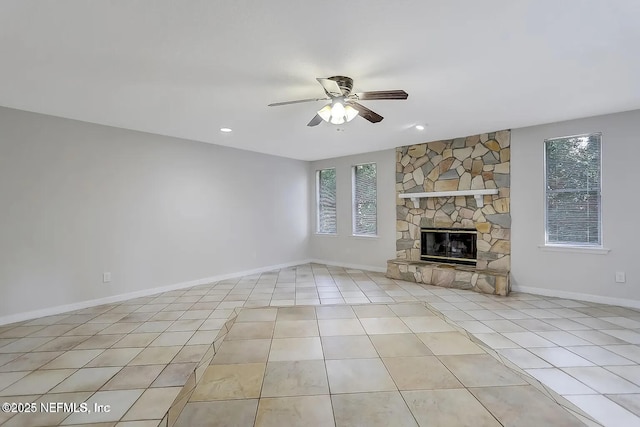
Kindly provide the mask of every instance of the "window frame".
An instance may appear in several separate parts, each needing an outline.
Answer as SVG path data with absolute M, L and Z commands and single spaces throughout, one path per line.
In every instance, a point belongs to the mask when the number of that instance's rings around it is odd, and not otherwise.
M 588 251 L 592 251 L 605 250 L 603 243 L 602 199 L 602 182 L 603 178 L 602 173 L 603 142 L 602 137 L 602 132 L 592 132 L 588 133 L 548 138 L 544 139 L 543 148 L 543 171 L 544 199 L 543 203 L 544 209 L 544 248 L 550 249 Z M 547 144 L 555 141 L 574 138 L 589 137 L 598 136 L 600 146 L 598 163 L 599 177 L 597 193 L 598 197 L 598 243 L 564 242 L 549 242 L 548 222 L 549 218 L 548 204 L 549 188 L 548 182 L 547 155 Z M 586 191 L 580 189 L 565 189 L 565 192 L 575 192 Z M 605 254 L 610 250 L 606 249 Z
M 328 167 L 316 170 L 316 180 L 315 184 L 316 189 L 315 194 L 315 200 L 316 204 L 315 208 L 316 220 L 315 234 L 325 236 L 338 236 L 338 212 L 337 189 L 337 169 L 334 167 Z M 326 232 L 320 231 L 320 182 L 321 172 L 330 170 L 333 170 L 335 174 L 336 178 L 335 186 L 334 190 L 335 204 L 335 218 L 334 216 L 336 227 L 334 232 Z
M 351 195 L 352 203 L 352 236 L 360 238 L 378 238 L 378 173 L 377 162 L 369 161 L 371 162 L 364 162 L 352 165 L 351 167 L 352 185 L 352 191 Z M 371 234 L 362 234 L 356 232 L 356 167 L 365 165 L 375 165 L 376 174 L 375 177 L 375 204 L 376 208 L 375 221 L 375 233 Z

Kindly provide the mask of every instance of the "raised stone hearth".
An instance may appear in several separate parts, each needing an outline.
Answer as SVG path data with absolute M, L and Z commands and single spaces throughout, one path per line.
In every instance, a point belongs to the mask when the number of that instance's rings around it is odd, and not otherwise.
M 454 266 L 429 262 L 414 262 L 396 259 L 388 261 L 386 277 L 438 286 L 476 291 L 476 292 L 506 296 L 510 289 L 508 272 L 489 270 L 478 270 L 474 267 L 458 265 Z
M 429 284 L 475 290 L 479 292 L 505 295 L 509 294 L 510 248 L 510 130 L 396 148 L 396 192 L 407 197 L 412 194 L 452 192 L 474 190 L 494 190 L 495 194 L 482 195 L 480 207 L 473 195 L 455 195 L 440 197 L 420 196 L 417 207 L 410 198 L 396 197 L 397 213 L 396 260 L 389 260 L 387 273 L 389 277 Z M 449 228 L 477 230 L 477 260 L 475 266 L 455 266 L 421 261 L 420 228 Z

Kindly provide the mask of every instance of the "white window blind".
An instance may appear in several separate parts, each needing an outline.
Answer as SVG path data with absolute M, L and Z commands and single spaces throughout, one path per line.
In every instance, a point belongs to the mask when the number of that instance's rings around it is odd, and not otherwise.
M 317 195 L 317 232 L 324 234 L 337 234 L 336 211 L 336 169 L 325 169 L 317 171 L 316 179 Z
M 375 163 L 358 165 L 353 167 L 353 234 L 358 235 L 377 235 L 377 172 Z
M 546 213 L 546 243 L 564 245 L 601 246 L 601 133 L 590 134 L 545 140 Z

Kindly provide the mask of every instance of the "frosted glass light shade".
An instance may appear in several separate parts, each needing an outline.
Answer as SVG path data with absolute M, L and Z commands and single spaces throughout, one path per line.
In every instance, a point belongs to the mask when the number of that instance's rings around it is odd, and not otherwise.
M 317 112 L 320 117 L 325 121 L 334 124 L 338 125 L 352 120 L 358 115 L 358 111 L 350 105 L 346 105 L 346 106 L 339 102 L 334 102 L 333 104 L 327 105 Z
M 324 107 L 317 112 L 317 113 L 324 121 L 329 122 L 331 118 L 331 105 L 329 104 Z
M 346 106 L 345 107 L 345 111 L 346 121 L 349 122 L 355 118 L 359 113 L 356 109 L 349 105 L 348 105 Z
M 345 112 L 345 108 L 343 104 L 339 102 L 334 102 L 332 106 L 332 108 L 331 112 L 332 118 L 335 117 L 340 117 L 344 118 Z

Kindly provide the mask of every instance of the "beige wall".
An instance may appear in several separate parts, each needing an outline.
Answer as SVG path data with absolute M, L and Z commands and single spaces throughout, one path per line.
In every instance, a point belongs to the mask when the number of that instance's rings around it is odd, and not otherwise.
M 309 188 L 308 163 L 212 145 L 0 108 L 0 317 L 175 284 L 204 278 L 308 259 L 308 222 Z M 112 282 L 104 285 L 101 274 L 111 272 Z
M 640 265 L 638 261 L 640 236 L 637 217 L 640 213 L 640 202 L 638 186 L 638 160 L 640 156 L 640 110 L 556 123 L 512 130 L 511 153 L 512 164 L 511 187 L 512 239 L 512 282 L 514 290 L 523 290 L 592 299 L 593 300 L 640 307 Z M 544 243 L 544 139 L 602 131 L 602 209 L 603 245 L 611 251 L 604 255 L 586 253 L 550 252 L 538 247 Z M 615 271 L 626 272 L 626 283 L 615 283 Z

